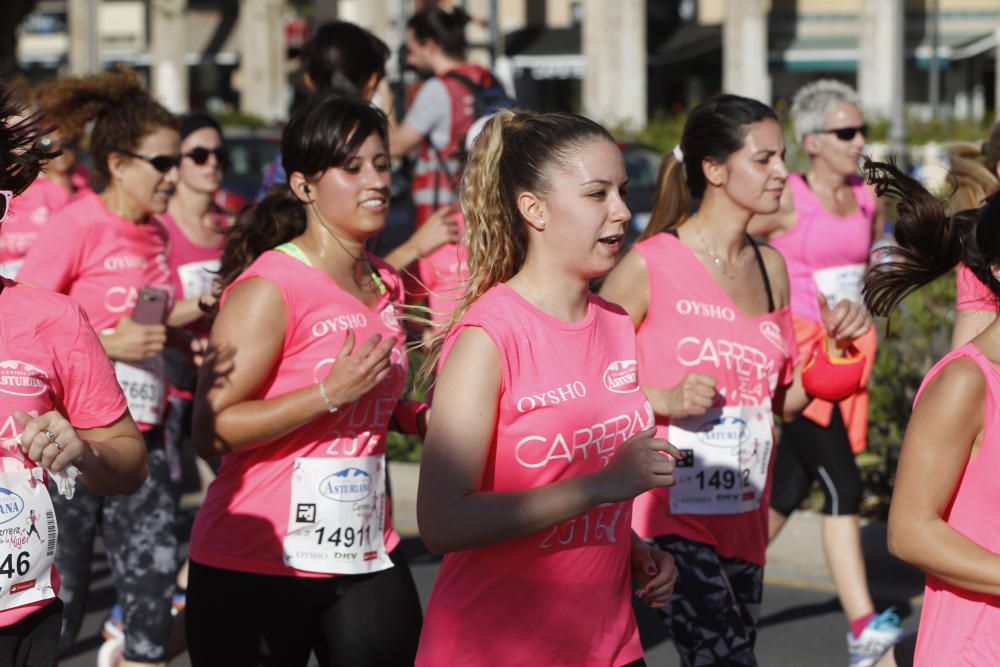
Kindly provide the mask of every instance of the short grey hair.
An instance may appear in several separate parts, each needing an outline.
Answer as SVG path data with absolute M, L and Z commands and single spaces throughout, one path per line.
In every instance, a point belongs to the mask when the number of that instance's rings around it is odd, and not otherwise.
M 821 79 L 805 85 L 797 91 L 792 101 L 791 116 L 797 140 L 801 142 L 804 136 L 824 129 L 826 118 L 841 102 L 847 102 L 860 108 L 860 98 L 855 90 L 843 82 L 832 79 Z

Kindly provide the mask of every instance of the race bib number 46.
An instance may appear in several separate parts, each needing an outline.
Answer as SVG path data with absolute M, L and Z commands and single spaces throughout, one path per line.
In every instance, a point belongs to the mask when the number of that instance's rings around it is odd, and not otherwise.
M 297 458 L 292 475 L 292 488 L 288 530 L 283 542 L 283 558 L 285 565 L 305 571 L 336 574 L 360 574 L 381 571 L 393 566 L 385 548 L 383 530 L 385 518 L 385 466 L 384 455 L 352 458 Z
M 51 571 L 54 560 L 58 534 L 53 507 L 46 484 L 29 469 L 0 473 L 0 611 L 55 597 L 55 593 L 51 584 Z
M 754 406 L 728 406 L 722 409 L 713 409 L 704 415 L 671 421 L 668 438 L 685 456 L 677 462 L 675 474 L 677 484 L 670 491 L 671 512 L 675 514 L 737 514 L 758 509 L 764 492 L 773 442 L 771 410 L 769 405 Z

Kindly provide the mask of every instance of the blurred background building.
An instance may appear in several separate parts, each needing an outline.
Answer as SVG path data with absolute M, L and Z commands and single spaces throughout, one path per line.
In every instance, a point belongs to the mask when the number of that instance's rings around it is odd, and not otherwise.
M 912 113 L 976 119 L 997 108 L 997 52 L 1000 45 L 1000 0 L 465 0 L 458 3 L 477 19 L 469 34 L 472 58 L 492 65 L 529 109 L 582 111 L 608 123 L 639 125 L 658 112 L 684 109 L 718 90 L 737 92 L 781 104 L 805 81 L 831 75 L 859 88 L 868 114 L 889 118 L 905 104 Z M 423 1 L 407 0 L 3 0 L 31 9 L 17 28 L 17 65 L 32 81 L 62 73 L 82 73 L 124 62 L 146 75 L 160 99 L 174 110 L 202 109 L 239 111 L 273 122 L 286 115 L 297 52 L 313 23 L 338 16 L 366 26 L 399 52 L 406 19 Z M 401 57 L 390 64 L 391 77 L 402 77 Z

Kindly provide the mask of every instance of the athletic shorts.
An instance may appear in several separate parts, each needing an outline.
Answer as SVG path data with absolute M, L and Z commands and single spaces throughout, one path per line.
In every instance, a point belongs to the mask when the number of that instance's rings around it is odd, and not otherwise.
M 826 496 L 822 513 L 833 516 L 858 515 L 863 492 L 861 479 L 840 410 L 834 408 L 829 427 L 823 427 L 802 416 L 783 425 L 781 438 L 775 457 L 770 508 L 785 516 L 790 515 L 808 495 L 814 480 L 819 482 Z

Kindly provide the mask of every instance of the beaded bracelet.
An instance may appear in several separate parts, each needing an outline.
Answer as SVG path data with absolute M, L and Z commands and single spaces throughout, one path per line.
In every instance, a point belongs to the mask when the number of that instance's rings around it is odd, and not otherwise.
M 319 388 L 319 392 L 323 400 L 326 405 L 328 412 L 332 414 L 339 410 L 339 406 L 336 405 L 329 399 L 324 383 L 321 381 L 317 383 Z

